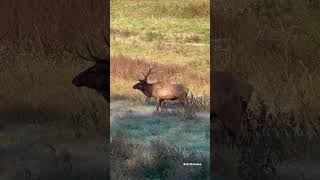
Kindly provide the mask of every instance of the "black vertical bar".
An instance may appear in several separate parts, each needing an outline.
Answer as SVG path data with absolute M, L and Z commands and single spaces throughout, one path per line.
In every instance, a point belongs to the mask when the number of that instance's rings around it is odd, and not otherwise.
M 106 9 L 105 18 L 106 28 L 106 36 L 108 43 L 109 41 L 109 46 L 107 46 L 107 53 L 109 56 L 108 66 L 107 73 L 108 82 L 110 82 L 110 45 L 111 47 L 110 40 L 110 0 L 105 0 L 106 2 Z M 106 153 L 106 179 L 109 180 L 110 178 L 110 154 L 111 148 L 108 148 Z M 111 114 L 107 114 L 106 133 L 106 143 L 110 144 L 110 115 Z M 110 83 L 108 83 L 107 86 L 108 91 L 107 92 L 107 102 L 109 102 L 109 107 L 108 105 L 109 110 L 108 112 L 110 113 Z M 112 146 L 107 146 L 110 147 Z

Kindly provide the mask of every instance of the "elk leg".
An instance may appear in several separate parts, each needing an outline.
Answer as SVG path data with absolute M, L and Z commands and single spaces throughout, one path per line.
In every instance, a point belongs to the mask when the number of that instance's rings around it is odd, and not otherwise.
M 163 101 L 162 106 L 162 108 L 166 111 L 168 111 L 167 107 L 165 107 L 165 101 Z
M 156 99 L 157 104 L 158 103 L 156 108 L 156 112 L 158 112 L 159 106 L 159 99 Z
M 164 101 L 162 99 L 160 102 L 161 113 L 163 111 L 164 103 Z
M 156 109 L 156 111 L 157 113 L 160 105 L 160 102 L 159 101 Z
M 188 105 L 188 101 L 187 96 L 183 96 L 183 97 L 179 99 L 181 105 L 185 107 L 189 106 Z
M 178 102 L 182 108 L 183 104 L 184 106 L 183 99 L 179 97 L 178 100 Z

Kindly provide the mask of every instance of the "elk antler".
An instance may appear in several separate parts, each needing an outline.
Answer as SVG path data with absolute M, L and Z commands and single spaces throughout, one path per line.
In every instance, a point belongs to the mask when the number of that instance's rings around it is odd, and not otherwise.
M 148 69 L 148 70 L 146 74 L 142 73 L 142 74 L 144 78 L 143 80 L 147 81 L 148 76 L 156 72 L 157 71 L 154 71 L 155 66 L 153 65 L 151 65 L 147 63 Z
M 109 53 L 107 53 L 106 57 L 103 58 L 99 57 L 96 55 L 94 54 L 97 54 L 97 51 L 93 46 L 92 49 L 88 43 L 86 45 L 87 52 L 89 56 L 90 57 L 86 56 L 85 56 L 80 53 L 78 49 L 76 49 L 76 52 L 79 57 L 83 59 L 88 61 L 101 62 L 105 62 L 109 60 Z M 107 46 L 110 47 L 109 41 L 107 39 L 105 35 L 105 33 L 103 33 L 103 38 Z M 94 44 L 92 42 L 92 40 L 90 44 Z

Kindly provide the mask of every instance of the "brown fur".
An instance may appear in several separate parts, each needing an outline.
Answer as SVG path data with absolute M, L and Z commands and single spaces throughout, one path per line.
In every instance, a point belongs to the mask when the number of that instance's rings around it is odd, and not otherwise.
M 183 85 L 179 84 L 172 84 L 163 82 L 149 83 L 148 84 L 147 79 L 148 75 L 152 73 L 152 67 L 151 69 L 149 65 L 149 70 L 148 72 L 142 80 L 140 79 L 138 83 L 133 86 L 133 89 L 137 89 L 141 91 L 147 98 L 153 97 L 158 103 L 158 105 L 156 110 L 157 112 L 160 106 L 162 112 L 163 109 L 163 104 L 165 100 L 178 100 L 181 104 L 185 106 L 188 104 L 187 101 L 187 95 L 188 91 Z
M 230 132 L 232 136 L 238 139 L 241 134 L 242 124 L 242 118 L 246 112 L 247 106 L 250 100 L 253 91 L 253 87 L 246 81 L 240 78 L 238 74 L 229 72 L 214 72 L 211 77 L 213 81 L 211 88 L 213 88 L 213 96 L 211 104 L 211 112 L 213 116 L 212 123 L 212 130 L 215 131 L 222 125 Z

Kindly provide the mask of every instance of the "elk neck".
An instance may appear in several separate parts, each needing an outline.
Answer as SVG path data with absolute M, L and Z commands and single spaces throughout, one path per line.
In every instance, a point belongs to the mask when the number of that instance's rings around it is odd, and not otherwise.
M 147 83 L 142 91 L 144 95 L 146 95 L 148 97 L 152 97 L 153 85 L 154 84 L 151 84 Z

